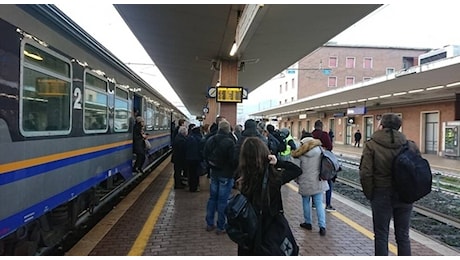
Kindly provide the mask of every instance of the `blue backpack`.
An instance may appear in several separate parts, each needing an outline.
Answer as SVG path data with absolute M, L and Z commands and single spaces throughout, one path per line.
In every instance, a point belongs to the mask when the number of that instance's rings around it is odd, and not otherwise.
M 393 182 L 397 192 L 401 201 L 408 203 L 412 203 L 420 199 L 431 192 L 432 184 L 432 174 L 429 162 L 413 149 L 409 148 L 408 142 L 406 142 L 399 153 L 393 160 L 392 164 Z

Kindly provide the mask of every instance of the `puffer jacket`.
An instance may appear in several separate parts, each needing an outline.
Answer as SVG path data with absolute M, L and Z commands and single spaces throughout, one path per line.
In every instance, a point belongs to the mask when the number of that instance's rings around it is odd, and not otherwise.
M 385 128 L 375 132 L 370 140 L 365 143 L 360 162 L 359 170 L 360 180 L 363 190 L 363 192 L 367 199 L 371 200 L 373 197 L 373 193 L 376 188 L 383 189 L 392 189 L 392 163 L 394 158 L 400 151 L 402 147 L 407 141 L 405 135 L 395 129 Z M 414 142 L 409 142 L 409 148 L 418 150 Z
M 299 194 L 303 196 L 307 196 L 312 195 L 323 192 L 329 189 L 327 181 L 321 181 L 319 177 L 319 168 L 321 157 L 321 151 L 320 147 L 322 144 L 320 140 L 311 137 L 307 137 L 301 140 L 302 145 L 291 153 L 292 157 L 294 157 L 294 163 L 298 165 L 302 170 L 302 174 L 295 180 L 299 185 Z

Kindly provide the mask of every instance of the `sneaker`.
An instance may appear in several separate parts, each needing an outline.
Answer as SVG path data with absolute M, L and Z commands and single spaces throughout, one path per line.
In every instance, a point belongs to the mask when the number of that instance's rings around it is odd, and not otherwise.
M 206 227 L 206 231 L 208 231 L 209 232 L 214 230 L 215 228 L 215 227 L 213 224 L 212 226 L 208 226 Z
M 326 234 L 326 229 L 324 227 L 320 227 L 319 233 L 321 236 L 325 236 Z
M 336 209 L 330 205 L 326 207 L 326 211 L 329 212 L 337 211 L 336 210 Z
M 300 226 L 300 227 L 304 228 L 308 230 L 312 230 L 312 225 L 310 224 L 305 223 L 301 223 Z

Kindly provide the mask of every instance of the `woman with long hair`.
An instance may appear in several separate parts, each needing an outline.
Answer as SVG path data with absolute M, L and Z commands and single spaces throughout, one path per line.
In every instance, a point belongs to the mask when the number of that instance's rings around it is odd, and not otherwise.
M 289 182 L 299 176 L 302 172 L 301 168 L 289 161 L 281 161 L 277 160 L 276 156 L 271 154 L 266 144 L 257 137 L 247 137 L 241 148 L 237 173 L 240 177 L 238 181 L 241 193 L 246 196 L 256 210 L 256 212 L 262 211 L 262 219 L 261 228 L 262 232 L 267 231 L 275 216 L 279 214 L 283 214 L 283 209 L 281 193 L 281 186 Z M 260 253 L 245 249 L 238 246 L 238 255 L 255 255 Z M 266 169 L 268 174 L 268 182 L 266 190 L 262 192 L 262 185 Z

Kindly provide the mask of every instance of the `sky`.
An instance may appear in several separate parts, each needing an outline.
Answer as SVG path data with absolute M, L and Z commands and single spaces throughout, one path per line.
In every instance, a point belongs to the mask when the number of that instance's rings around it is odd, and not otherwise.
M 352 44 L 399 47 L 438 48 L 451 44 L 460 44 L 460 34 L 457 29 L 458 21 L 458 9 L 449 1 L 439 0 L 434 3 L 415 1 L 411 3 L 391 3 L 384 6 L 330 40 L 339 44 Z M 75 1 L 57 3 L 55 5 L 114 54 L 153 87 L 160 92 L 174 105 L 191 118 L 190 114 L 183 104 L 178 96 L 147 54 L 118 14 L 111 3 L 95 1 L 91 8 Z M 251 103 L 257 101 L 251 99 Z

